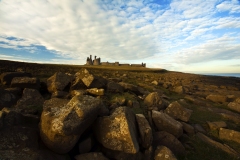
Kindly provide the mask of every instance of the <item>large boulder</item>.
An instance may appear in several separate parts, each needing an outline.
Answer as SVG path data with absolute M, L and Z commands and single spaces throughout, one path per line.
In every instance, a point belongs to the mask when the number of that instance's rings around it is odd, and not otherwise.
M 181 106 L 181 104 L 180 104 L 176 101 L 174 102 L 173 102 L 166 108 L 164 112 L 166 113 L 175 119 L 182 120 L 180 121 L 188 122 L 192 112 L 192 110 L 187 109 Z
M 167 132 L 163 131 L 159 132 L 155 132 L 153 135 L 153 145 L 156 147 L 160 145 L 162 145 L 168 147 L 174 154 L 179 155 L 184 155 L 185 153 L 185 149 L 181 142 L 173 135 Z
M 16 107 L 19 108 L 26 110 L 30 110 L 34 112 L 37 112 L 42 110 L 43 102 L 44 104 L 44 99 L 41 94 L 40 94 L 38 90 L 33 89 L 25 88 L 23 91 L 22 99 L 21 97 L 17 102 L 17 103 Z
M 0 76 L 1 83 L 5 85 L 10 85 L 13 78 L 16 77 L 29 77 L 33 76 L 29 73 L 21 72 L 4 72 L 6 73 L 2 73 Z
M 96 123 L 94 129 L 95 134 L 98 141 L 105 147 L 109 149 L 118 151 L 122 151 L 126 153 L 131 153 L 133 154 L 138 152 L 139 150 L 139 145 L 137 140 L 137 136 L 135 116 L 133 112 L 128 108 L 124 107 L 118 107 L 120 108 L 116 108 L 110 116 L 100 117 L 96 120 Z
M 66 89 L 67 89 L 68 84 L 70 88 L 70 83 L 72 82 L 73 78 L 73 76 L 65 73 L 60 72 L 56 72 L 54 75 L 49 78 L 48 77 L 47 83 L 47 87 L 49 92 L 52 93 L 56 92 L 57 91 L 62 91 Z
M 11 86 L 12 88 L 17 87 L 24 89 L 24 88 L 28 88 L 37 89 L 37 91 L 40 87 L 40 80 L 38 78 L 34 77 L 14 77 L 11 82 Z
M 136 114 L 136 118 L 138 126 L 138 128 L 140 135 L 141 140 L 140 143 L 143 146 L 141 147 L 148 148 L 151 146 L 153 137 L 152 134 L 152 130 L 147 120 L 143 114 Z
M 77 78 L 80 84 L 81 82 L 82 81 L 84 85 L 88 88 L 105 88 L 106 84 L 107 84 L 107 80 L 101 77 L 96 76 L 88 70 L 84 68 L 82 69 L 78 72 L 75 74 L 76 78 L 76 80 Z
M 72 149 L 76 143 L 83 132 L 89 127 L 90 127 L 97 117 L 98 115 L 102 116 L 108 114 L 108 111 L 103 104 L 101 100 L 87 95 L 77 96 L 73 97 L 70 101 L 56 98 L 45 101 L 40 123 L 40 134 L 43 141 L 47 147 L 57 153 L 61 154 L 66 153 Z
M 160 110 L 165 108 L 165 106 L 163 100 L 161 96 L 158 92 L 153 92 L 147 95 L 147 96 L 144 100 L 144 104 L 147 106 L 148 110 Z
M 159 131 L 165 131 L 172 134 L 178 138 L 179 137 L 183 134 L 183 128 L 182 124 L 166 114 L 162 112 L 154 111 L 153 109 L 152 114 L 152 118 L 154 123 L 158 130 Z
M 124 88 L 119 84 L 115 82 L 110 81 L 107 85 L 107 91 L 111 93 L 122 93 L 124 90 Z
M 155 153 L 154 160 L 177 160 L 175 156 L 170 149 L 165 146 L 158 146 L 155 151 Z
M 222 103 L 227 102 L 227 97 L 228 96 L 220 95 L 211 94 L 207 96 L 206 99 L 212 101 L 213 102 Z
M 233 130 L 222 128 L 220 128 L 219 131 L 219 138 L 222 139 L 228 140 L 230 141 L 234 141 L 240 144 L 240 132 Z

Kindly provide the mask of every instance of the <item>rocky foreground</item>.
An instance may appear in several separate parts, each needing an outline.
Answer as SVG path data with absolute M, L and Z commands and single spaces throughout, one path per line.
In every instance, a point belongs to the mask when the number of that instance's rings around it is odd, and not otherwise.
M 111 159 L 124 160 L 128 159 L 135 160 L 191 159 L 190 154 L 199 154 L 198 148 L 194 144 L 194 138 L 204 143 L 204 148 L 212 147 L 225 155 L 207 155 L 203 157 L 197 157 L 193 159 L 217 159 L 226 157 L 233 159 L 240 159 L 240 78 L 232 78 L 210 77 L 189 74 L 175 73 L 142 73 L 128 72 L 124 73 L 117 71 L 98 73 L 92 72 L 88 69 L 82 69 L 74 74 L 57 72 L 46 80 L 41 80 L 37 77 L 32 77 L 32 74 L 23 72 L 7 72 L 0 75 L 1 84 L 0 93 L 0 160 L 17 159 L 32 160 L 63 159 L 90 160 L 88 159 L 104 160 Z

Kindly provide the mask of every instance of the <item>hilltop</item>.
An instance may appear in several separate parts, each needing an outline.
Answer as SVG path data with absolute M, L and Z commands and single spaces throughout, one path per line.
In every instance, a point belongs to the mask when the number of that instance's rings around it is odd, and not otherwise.
M 172 159 L 238 159 L 240 155 L 240 78 L 232 77 L 208 76 L 168 71 L 164 69 L 154 69 L 142 67 L 112 66 L 61 65 L 57 64 L 44 64 L 17 62 L 0 60 L 0 135 L 0 159 L 95 159 L 139 159 L 161 159 L 162 155 L 168 156 Z

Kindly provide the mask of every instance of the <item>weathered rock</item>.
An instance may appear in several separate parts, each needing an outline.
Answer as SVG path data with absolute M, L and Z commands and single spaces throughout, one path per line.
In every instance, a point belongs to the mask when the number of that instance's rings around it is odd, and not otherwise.
M 229 154 L 235 156 L 233 157 L 239 158 L 239 156 L 240 156 L 238 152 L 237 152 L 233 149 L 225 144 L 224 145 L 218 142 L 213 140 L 210 138 L 199 132 L 196 134 L 202 141 L 203 141 L 208 144 L 222 150 L 223 151 Z
M 113 93 L 122 93 L 124 90 L 124 88 L 119 84 L 115 82 L 109 82 L 107 85 L 107 91 Z
M 143 154 L 141 152 L 133 153 L 135 154 L 131 153 L 125 153 L 127 152 L 113 150 L 103 147 L 102 150 L 103 154 L 107 156 L 108 158 L 116 160 L 143 160 Z
M 14 105 L 17 101 L 17 97 L 15 95 L 8 91 L 0 88 L 0 110 L 5 107 L 10 107 Z
M 136 114 L 136 118 L 138 126 L 138 128 L 140 135 L 141 141 L 140 139 L 140 144 L 145 148 L 149 148 L 151 146 L 153 138 L 152 134 L 152 130 L 147 120 L 143 114 Z
M 6 73 L 2 73 L 0 76 L 1 83 L 5 85 L 10 85 L 13 78 L 16 77 L 29 77 L 33 76 L 29 73 L 21 72 L 4 72 Z
M 181 120 L 185 122 L 188 122 L 192 112 L 192 110 L 187 109 L 183 107 L 176 101 L 174 102 L 173 102 L 166 108 L 164 112 L 166 113 L 175 119 Z
M 154 111 L 153 109 L 152 113 L 152 117 L 153 121 L 156 126 L 159 132 L 160 131 L 165 131 L 172 134 L 178 138 L 179 137 L 183 134 L 183 127 L 181 123 L 172 118 L 166 114 L 162 112 Z
M 159 110 L 164 109 L 164 106 L 163 101 L 160 94 L 157 92 L 153 92 L 149 94 L 148 94 L 146 98 L 144 99 L 144 103 L 148 108 L 148 110 Z
M 181 122 L 182 126 L 183 124 L 183 130 L 188 134 L 186 135 L 193 136 L 195 133 L 194 127 L 189 124 L 185 123 L 186 122 Z
M 181 142 L 174 136 L 171 134 L 167 132 L 163 131 L 159 132 L 155 132 L 153 135 L 153 145 L 156 147 L 160 145 L 166 146 L 167 147 L 176 155 L 184 155 L 185 153 L 185 149 Z
M 90 152 L 92 153 L 87 153 L 78 155 L 74 157 L 76 160 L 110 160 L 108 158 L 104 156 L 101 152 Z
M 240 124 L 240 116 L 237 116 L 233 114 L 225 113 L 219 113 L 219 115 L 220 115 L 224 118 L 228 120 L 230 120 L 238 124 Z
M 144 158 L 142 159 L 146 160 L 150 160 L 153 159 L 153 155 L 154 153 L 153 148 L 151 145 L 149 148 L 144 150 Z
M 40 80 L 38 78 L 34 77 L 30 78 L 32 77 L 14 77 L 11 82 L 11 86 L 12 88 L 17 87 L 24 89 L 25 88 L 37 89 L 37 91 L 40 87 Z
M 81 154 L 86 153 L 90 152 L 90 151 L 92 148 L 94 144 L 94 140 L 93 137 L 87 137 L 87 138 L 80 141 L 78 145 L 80 155 Z
M 33 89 L 25 88 L 23 91 L 22 99 L 21 97 L 17 102 L 17 103 L 16 107 L 19 108 L 27 110 L 33 110 L 33 112 L 37 112 L 41 110 L 44 102 L 44 98 L 41 95 L 38 90 Z
M 69 93 L 65 91 L 56 91 L 52 93 L 51 98 L 67 98 L 69 95 Z
M 233 130 L 222 128 L 220 128 L 219 131 L 219 138 L 222 139 L 228 140 L 230 141 L 234 141 L 240 144 L 240 132 Z
M 103 117 L 99 117 L 96 121 L 96 123 L 94 129 L 97 140 L 105 147 L 109 149 L 118 151 L 122 151 L 126 153 L 131 153 L 133 154 L 138 152 L 139 150 L 139 145 L 137 139 L 137 135 L 135 123 L 135 116 L 133 112 L 129 109 L 125 107 L 120 107 L 115 109 L 113 113 L 109 116 Z
M 165 146 L 158 146 L 155 151 L 155 153 L 154 160 L 177 160 L 175 156 L 170 149 Z
M 181 94 L 183 94 L 185 91 L 183 86 L 178 86 L 174 88 L 174 92 Z
M 0 150 L 12 150 L 16 149 L 21 150 L 25 148 L 29 148 L 36 149 L 38 148 L 38 134 L 36 129 L 29 128 L 25 127 L 17 126 L 13 126 L 13 127 L 2 129 L 4 130 L 0 130 Z
M 227 102 L 227 96 L 221 95 L 217 95 L 211 94 L 207 96 L 206 99 L 212 101 L 213 102 L 222 103 Z
M 86 95 L 88 93 L 84 90 L 72 90 L 70 93 L 72 97 L 82 95 Z
M 68 103 L 68 100 L 54 98 L 44 102 L 44 108 L 41 116 L 40 129 L 40 134 L 42 139 L 46 146 L 57 153 L 61 154 L 66 153 L 71 150 L 78 140 L 81 135 L 94 121 L 98 115 L 106 115 L 108 111 L 100 100 L 90 96 L 85 95 L 81 96 L 74 96 Z
M 65 90 L 68 85 L 70 85 L 71 81 L 73 80 L 73 76 L 71 75 L 60 72 L 56 72 L 54 75 L 49 78 L 48 77 L 47 83 L 48 91 L 51 93 L 53 93 L 57 91 L 61 91 Z
M 70 89 L 71 91 L 74 90 L 83 90 L 87 88 L 86 86 L 83 82 L 81 78 L 79 77 L 77 73 L 75 74 L 75 78 L 71 85 Z
M 94 75 L 88 70 L 83 68 L 84 69 L 82 69 L 78 72 L 77 72 L 75 76 L 77 76 L 77 78 L 82 80 L 82 81 L 88 89 L 89 88 L 105 88 L 106 84 L 107 84 L 107 80 L 101 77 L 98 77 Z
M 91 95 L 98 96 L 103 96 L 104 94 L 104 89 L 92 88 L 90 89 L 88 89 L 85 91 Z
M 231 102 L 228 104 L 228 108 L 229 108 L 240 113 L 240 103 L 235 102 Z
M 129 91 L 134 93 L 138 95 L 141 94 L 138 89 L 138 87 L 132 84 L 121 82 L 118 83 L 124 88 L 124 91 Z
M 159 83 L 155 80 L 151 82 L 153 84 L 157 86 Z
M 207 133 L 205 129 L 199 124 L 194 124 L 195 133 L 196 132 L 200 132 L 206 134 Z
M 207 121 L 208 127 L 209 125 L 210 130 L 216 130 L 220 128 L 227 127 L 227 126 L 226 122 L 222 121 L 211 122 Z

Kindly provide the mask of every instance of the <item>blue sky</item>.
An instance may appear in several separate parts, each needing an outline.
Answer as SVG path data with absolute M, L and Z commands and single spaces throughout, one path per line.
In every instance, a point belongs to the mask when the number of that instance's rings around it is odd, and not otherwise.
M 210 72 L 215 73 L 240 73 L 240 0 L 125 0 L 14 0 L 0 0 L 0 59 L 42 63 L 77 64 L 84 64 L 87 58 L 90 54 L 100 56 L 102 61 L 126 63 L 147 63 L 147 67 L 154 68 L 165 68 L 165 69 L 185 72 L 204 73 Z

